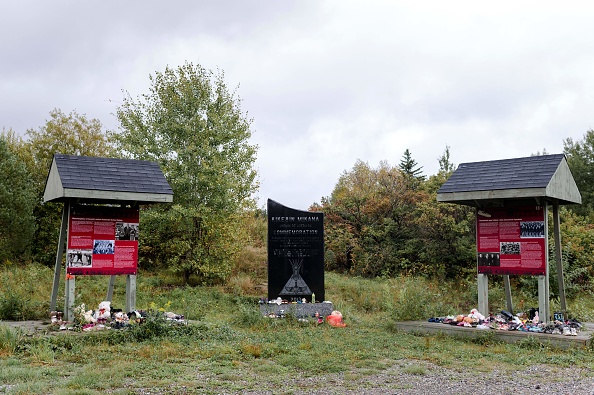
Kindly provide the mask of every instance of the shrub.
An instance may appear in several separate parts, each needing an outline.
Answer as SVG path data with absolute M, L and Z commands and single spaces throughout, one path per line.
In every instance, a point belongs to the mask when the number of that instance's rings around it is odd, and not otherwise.
M 6 294 L 0 301 L 0 320 L 15 321 L 20 321 L 25 320 L 31 318 L 32 313 L 29 307 L 30 301 L 16 294 Z
M 15 353 L 18 348 L 23 340 L 24 334 L 20 329 L 11 328 L 5 325 L 0 325 L 0 356 L 9 356 Z

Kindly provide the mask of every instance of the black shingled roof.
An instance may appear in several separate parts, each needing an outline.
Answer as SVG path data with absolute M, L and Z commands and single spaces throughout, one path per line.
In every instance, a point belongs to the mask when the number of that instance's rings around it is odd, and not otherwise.
M 511 189 L 546 188 L 563 158 L 565 154 L 554 154 L 519 158 L 469 163 L 460 164 L 454 173 L 442 186 L 437 193 L 449 193 L 496 190 Z
M 54 157 L 63 188 L 68 189 L 76 189 L 110 191 L 144 193 L 174 195 L 157 162 L 153 162 L 136 160 L 80 156 L 57 154 Z

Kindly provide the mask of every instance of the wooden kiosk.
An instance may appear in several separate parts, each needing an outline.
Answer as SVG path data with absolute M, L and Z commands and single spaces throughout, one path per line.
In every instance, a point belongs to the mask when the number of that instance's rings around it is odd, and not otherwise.
M 538 276 L 539 317 L 542 322 L 550 321 L 548 253 L 548 208 L 552 205 L 556 263 L 562 314 L 567 318 L 561 251 L 559 205 L 581 204 L 581 196 L 569 168 L 565 155 L 556 154 L 520 158 L 460 164 L 458 168 L 437 192 L 437 201 L 471 206 L 476 208 L 478 295 L 478 309 L 484 314 L 489 314 L 488 295 L 488 275 L 503 275 L 508 310 L 513 313 L 513 307 L 509 275 L 525 275 Z
M 56 258 L 50 309 L 55 311 L 63 258 L 66 246 L 66 273 L 64 314 L 67 320 L 72 321 L 73 317 L 76 275 L 110 275 L 106 300 L 111 301 L 116 275 L 127 275 L 126 288 L 126 313 L 135 310 L 136 296 L 136 279 L 138 259 L 139 219 L 139 206 L 145 204 L 173 202 L 173 192 L 157 163 L 147 161 L 79 156 L 55 154 L 49 172 L 44 193 L 44 202 L 64 202 L 61 226 Z

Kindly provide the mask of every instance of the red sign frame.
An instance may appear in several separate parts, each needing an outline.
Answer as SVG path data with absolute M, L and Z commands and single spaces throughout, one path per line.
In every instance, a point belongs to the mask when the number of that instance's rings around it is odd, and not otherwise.
M 67 273 L 74 275 L 133 275 L 137 274 L 138 254 L 139 218 L 139 210 L 135 208 L 128 208 L 101 206 L 73 206 L 69 214 L 66 262 Z
M 476 222 L 477 236 L 477 266 L 479 274 L 528 275 L 546 275 L 546 240 L 545 208 L 541 206 L 523 206 L 521 207 L 499 208 L 490 208 L 482 210 L 477 210 Z

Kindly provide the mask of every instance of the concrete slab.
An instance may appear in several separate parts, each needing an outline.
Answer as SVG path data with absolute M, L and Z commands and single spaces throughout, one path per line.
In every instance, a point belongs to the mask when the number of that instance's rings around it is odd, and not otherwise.
M 396 327 L 400 330 L 410 333 L 429 334 L 437 334 L 442 333 L 449 336 L 464 338 L 477 338 L 485 335 L 485 333 L 493 334 L 495 339 L 503 342 L 512 343 L 532 338 L 544 344 L 563 349 L 576 348 L 586 348 L 590 346 L 594 332 L 594 323 L 584 323 L 582 329 L 577 336 L 566 336 L 532 332 L 510 331 L 487 329 L 480 329 L 465 327 L 461 327 L 447 324 L 422 321 L 407 321 L 405 322 L 397 322 Z
M 316 312 L 320 314 L 323 317 L 329 316 L 334 309 L 333 303 L 324 302 L 322 303 L 286 304 L 278 305 L 274 303 L 259 304 L 260 312 L 265 316 L 272 314 L 276 315 L 281 314 L 290 314 L 298 318 L 312 318 Z
M 28 333 L 39 332 L 43 332 L 49 329 L 50 323 L 49 321 L 37 321 L 31 320 L 29 321 L 0 321 L 0 326 L 4 325 L 12 328 L 18 328 Z

